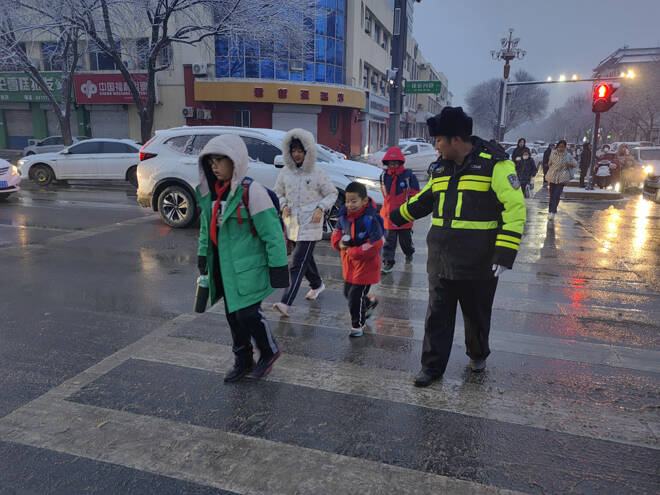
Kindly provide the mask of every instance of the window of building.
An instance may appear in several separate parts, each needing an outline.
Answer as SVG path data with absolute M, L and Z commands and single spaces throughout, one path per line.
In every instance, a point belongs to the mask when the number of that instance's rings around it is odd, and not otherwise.
M 136 54 L 137 68 L 142 70 L 146 70 L 147 68 L 150 49 L 150 44 L 149 39 L 145 37 L 146 38 L 140 38 L 136 40 Z
M 234 110 L 233 117 L 233 125 L 237 127 L 250 127 L 250 111 L 245 109 Z
M 371 34 L 372 28 L 372 18 L 371 13 L 369 10 L 365 10 L 364 29 L 367 34 Z
M 325 80 L 325 64 L 319 64 L 321 63 L 317 64 L 316 63 L 316 68 L 315 81 L 318 82 L 324 82 Z
M 229 38 L 226 36 L 217 36 L 215 39 L 215 56 L 229 56 Z
M 41 42 L 41 49 L 43 70 L 48 71 L 61 71 L 63 68 L 63 60 L 61 50 L 61 48 L 57 42 Z
M 326 70 L 325 81 L 328 82 L 333 82 L 335 77 L 335 66 L 333 65 L 327 64 L 326 66 Z
M 383 35 L 381 43 L 381 47 L 387 51 L 388 50 L 389 42 L 389 35 L 385 32 L 383 32 Z
M 216 57 L 216 63 L 215 67 L 216 77 L 229 77 L 229 58 L 225 56 L 222 57 Z
M 105 52 L 93 42 L 89 43 L 90 70 L 116 70 L 118 69 L 112 57 Z M 118 40 L 115 44 L 115 48 L 118 53 L 120 52 L 120 43 Z
M 338 84 L 344 84 L 343 75 L 343 69 L 341 66 L 337 66 L 335 72 L 335 83 Z
M 374 23 L 374 38 L 376 42 L 376 43 L 380 43 L 381 35 L 381 28 L 379 24 L 378 23 Z
M 275 79 L 274 70 L 274 62 L 272 59 L 268 59 L 262 58 L 260 61 L 260 71 L 262 79 Z
M 246 57 L 245 62 L 245 70 L 247 78 L 259 78 L 259 62 L 258 58 L 250 58 Z
M 276 69 L 276 76 L 275 74 L 276 79 L 282 79 L 284 80 L 289 79 L 289 60 L 277 60 L 275 65 Z
M 242 78 L 245 77 L 244 64 L 244 58 L 240 57 L 241 58 L 236 58 L 232 57 L 230 61 L 230 77 Z
M 173 56 L 172 47 L 171 45 L 167 45 L 160 50 L 158 54 L 156 63 L 157 67 L 168 67 L 171 65 Z
M 369 86 L 369 69 L 368 65 L 365 64 L 363 70 L 363 87 L 368 88 Z
M 327 38 L 326 51 L 326 61 L 331 64 L 335 64 L 336 62 L 336 44 L 335 39 L 331 38 Z

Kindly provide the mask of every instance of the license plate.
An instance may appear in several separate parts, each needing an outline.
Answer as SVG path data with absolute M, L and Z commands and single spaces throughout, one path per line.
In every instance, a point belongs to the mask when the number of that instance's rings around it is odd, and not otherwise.
M 6 181 L 0 181 L 0 188 L 8 188 L 8 182 Z

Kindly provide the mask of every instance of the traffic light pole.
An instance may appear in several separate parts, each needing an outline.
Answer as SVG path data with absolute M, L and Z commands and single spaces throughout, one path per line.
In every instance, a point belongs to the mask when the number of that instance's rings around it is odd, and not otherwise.
M 590 166 L 589 175 L 589 181 L 587 189 L 592 191 L 594 187 L 594 169 L 596 162 L 596 153 L 598 149 L 599 132 L 600 126 L 601 113 L 599 112 L 595 114 L 595 118 L 593 134 L 592 155 Z
M 392 42 L 392 69 L 395 73 L 394 84 L 390 86 L 389 136 L 388 141 L 389 147 L 398 146 L 399 137 L 400 117 L 402 110 L 402 93 L 403 67 L 406 53 L 407 37 L 407 0 L 395 0 L 394 19 Z

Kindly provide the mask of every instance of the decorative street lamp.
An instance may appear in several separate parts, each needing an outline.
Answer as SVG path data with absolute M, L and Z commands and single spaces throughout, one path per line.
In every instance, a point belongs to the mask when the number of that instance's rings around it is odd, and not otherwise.
M 525 57 L 526 51 L 519 48 L 520 38 L 513 38 L 513 28 L 509 28 L 509 38 L 502 38 L 500 41 L 501 46 L 500 50 L 491 50 L 491 57 L 495 60 L 504 60 L 505 63 L 503 71 L 503 81 L 500 88 L 500 98 L 498 114 L 498 126 L 496 138 L 499 142 L 504 139 L 505 119 L 505 109 L 508 79 L 510 74 L 510 62 L 515 59 L 521 59 Z

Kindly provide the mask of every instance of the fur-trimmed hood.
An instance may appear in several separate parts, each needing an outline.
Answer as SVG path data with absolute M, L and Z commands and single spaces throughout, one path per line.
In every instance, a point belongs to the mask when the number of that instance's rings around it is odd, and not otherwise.
M 295 171 L 311 172 L 316 163 L 317 157 L 317 153 L 316 142 L 312 133 L 306 130 L 300 128 L 296 128 L 287 132 L 283 140 L 282 149 L 284 163 L 290 170 Z M 291 155 L 290 148 L 291 142 L 295 139 L 300 140 L 306 152 L 302 166 L 298 168 Z
M 247 174 L 249 159 L 248 151 L 244 142 L 238 135 L 232 134 L 225 134 L 213 138 L 206 144 L 200 153 L 198 159 L 199 179 L 200 177 L 199 189 L 201 196 L 205 196 L 211 192 L 215 186 L 216 178 L 210 169 L 210 165 L 206 165 L 204 158 L 209 155 L 221 155 L 229 157 L 232 161 L 234 166 L 230 189 L 231 195 Z

